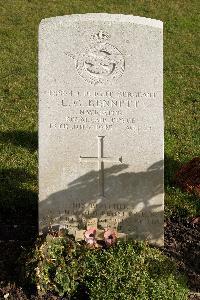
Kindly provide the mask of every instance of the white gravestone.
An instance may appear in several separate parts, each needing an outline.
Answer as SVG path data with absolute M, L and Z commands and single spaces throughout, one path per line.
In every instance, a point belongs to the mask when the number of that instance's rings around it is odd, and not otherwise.
M 163 101 L 162 96 L 163 86 L 163 53 L 162 22 L 157 20 L 123 15 L 95 14 L 86 14 L 57 17 L 42 20 L 39 29 L 39 211 L 40 229 L 58 225 L 66 227 L 73 235 L 78 229 L 84 229 L 89 219 L 98 218 L 98 228 L 106 228 L 108 223 L 113 221 L 118 223 L 118 231 L 126 234 L 133 239 L 147 240 L 153 243 L 163 245 Z

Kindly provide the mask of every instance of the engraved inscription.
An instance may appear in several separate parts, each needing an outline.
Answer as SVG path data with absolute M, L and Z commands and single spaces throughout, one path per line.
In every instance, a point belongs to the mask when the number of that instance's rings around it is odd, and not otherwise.
M 77 131 L 86 131 L 90 130 L 101 131 L 111 131 L 116 129 L 119 124 L 122 130 L 128 131 L 135 135 L 145 134 L 149 132 L 154 128 L 154 124 L 150 124 L 148 125 L 143 122 L 138 123 L 138 116 L 137 112 L 148 109 L 151 106 L 152 102 L 156 103 L 159 98 L 158 95 L 160 91 L 136 92 L 113 90 L 114 91 L 106 90 L 108 91 L 66 90 L 49 90 L 48 94 L 52 100 L 59 100 L 58 105 L 61 105 L 61 109 L 66 109 L 66 116 L 61 120 L 52 120 L 48 126 L 52 129 L 57 129 Z
M 161 91 L 147 91 L 149 92 L 143 91 L 122 91 L 116 90 L 108 91 L 110 90 L 102 91 L 96 91 L 98 90 L 90 91 L 86 90 L 82 91 L 76 90 L 63 90 L 65 89 L 53 90 L 52 89 L 48 91 L 48 94 L 51 96 L 62 96 L 81 97 L 102 97 L 119 98 L 119 97 L 126 98 L 143 98 L 141 97 L 148 98 L 155 98 L 157 95 L 161 93 Z M 47 91 L 44 92 L 47 93 Z

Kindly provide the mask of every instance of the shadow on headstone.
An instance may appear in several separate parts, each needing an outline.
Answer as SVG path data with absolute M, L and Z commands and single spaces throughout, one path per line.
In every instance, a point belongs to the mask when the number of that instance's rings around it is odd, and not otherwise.
M 140 172 L 136 173 L 132 172 L 125 172 L 129 165 L 122 164 L 113 166 L 105 169 L 105 191 L 106 197 L 98 201 L 99 197 L 97 192 L 98 172 L 96 171 L 92 171 L 87 173 L 70 183 L 66 189 L 52 194 L 45 200 L 40 202 L 40 215 L 47 217 L 50 211 L 52 224 L 64 220 L 62 215 L 65 205 L 74 201 L 79 202 L 80 199 L 81 206 L 76 206 L 76 212 L 73 212 L 73 216 L 75 213 L 75 218 L 81 222 L 81 218 L 96 217 L 97 211 L 99 219 L 104 217 L 105 209 L 101 212 L 103 206 L 112 203 L 110 199 L 114 200 L 118 212 L 123 211 L 125 206 L 129 205 L 133 211 L 139 204 L 143 207 L 139 212 L 144 218 L 148 218 L 148 214 L 150 214 L 149 218 L 158 219 L 162 219 L 163 212 L 156 212 L 155 209 L 162 210 L 161 205 L 152 204 L 152 198 L 163 193 L 162 179 L 163 175 L 163 161 L 159 161 L 148 168 L 146 172 Z M 136 226 L 139 226 L 140 238 L 147 235 L 148 228 L 139 223 L 137 214 L 130 214 L 130 216 L 125 218 L 119 225 L 123 227 L 123 232 L 135 237 L 134 232 Z M 162 222 L 160 223 L 150 224 L 154 227 L 152 239 L 156 239 L 160 237 L 160 228 L 164 226 Z M 91 215 L 85 215 L 85 208 L 94 202 L 97 203 Z

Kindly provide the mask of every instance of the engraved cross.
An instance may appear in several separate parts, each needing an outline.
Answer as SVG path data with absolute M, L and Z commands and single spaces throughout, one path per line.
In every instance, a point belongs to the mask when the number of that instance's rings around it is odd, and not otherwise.
M 99 192 L 99 196 L 105 197 L 104 196 L 104 164 L 108 162 L 117 163 L 122 163 L 122 156 L 116 159 L 112 157 L 105 157 L 103 153 L 103 140 L 105 136 L 98 136 L 98 156 L 94 157 L 86 157 L 80 156 L 80 162 L 87 162 L 89 163 L 94 162 L 98 162 L 98 180 Z

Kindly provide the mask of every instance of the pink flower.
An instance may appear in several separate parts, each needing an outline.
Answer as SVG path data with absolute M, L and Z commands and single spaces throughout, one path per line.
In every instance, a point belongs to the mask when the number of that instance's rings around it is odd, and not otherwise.
M 111 245 L 115 244 L 115 243 L 117 239 L 116 233 L 115 231 L 111 229 L 107 229 L 106 231 L 105 229 L 104 236 L 104 240 L 107 246 L 111 246 Z
M 87 230 L 86 231 L 84 235 L 86 243 L 91 245 L 95 245 L 97 241 L 96 240 L 95 235 L 96 237 L 96 228 L 91 228 Z

